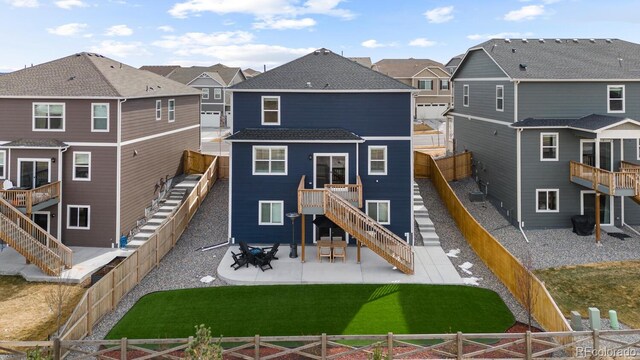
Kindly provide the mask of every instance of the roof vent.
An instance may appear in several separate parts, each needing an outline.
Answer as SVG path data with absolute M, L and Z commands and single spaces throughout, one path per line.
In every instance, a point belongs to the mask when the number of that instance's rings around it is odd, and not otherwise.
M 507 43 L 510 43 L 512 41 L 508 38 L 506 38 L 503 40 Z
M 578 43 L 579 42 L 578 39 L 574 38 L 573 41 L 574 43 Z
M 112 65 L 110 65 L 110 68 L 116 68 Z
M 527 69 L 527 65 L 525 64 L 519 64 L 519 68 L 522 70 L 526 70 Z
M 591 38 L 593 39 L 589 39 L 589 40 L 591 43 L 595 43 L 596 42 L 595 39 Z
M 91 53 L 87 53 L 87 56 L 91 57 L 93 55 Z
M 314 55 L 319 55 L 320 54 L 320 50 L 315 50 L 314 53 Z
M 604 40 L 608 43 L 612 43 L 612 40 L 610 39 L 606 39 Z
M 306 87 L 307 88 L 311 88 L 312 86 L 311 82 L 306 82 L 305 88 Z
M 539 43 L 545 43 L 545 40 L 541 38 L 542 39 L 538 39 Z
M 330 50 L 325 49 L 323 53 L 325 54 L 323 55 L 326 55 L 330 53 Z
M 76 77 L 77 76 L 72 76 L 67 80 L 71 81 L 75 79 Z
M 511 49 L 512 53 L 516 53 L 516 49 L 514 48 Z
M 522 40 L 523 43 L 528 43 L 528 39 L 524 38 Z
M 561 39 L 555 39 L 556 44 L 557 43 L 561 43 L 562 42 Z

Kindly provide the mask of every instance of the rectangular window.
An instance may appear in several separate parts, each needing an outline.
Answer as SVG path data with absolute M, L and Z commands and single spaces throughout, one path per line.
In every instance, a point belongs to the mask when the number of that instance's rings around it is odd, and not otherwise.
M 559 149 L 559 145 L 558 140 L 559 138 L 558 133 L 541 133 L 541 148 L 540 161 L 558 161 Z
M 64 131 L 65 125 L 65 103 L 33 103 L 33 124 L 32 131 Z
M 253 175 L 287 175 L 287 146 L 253 146 Z
M 449 80 L 442 79 L 440 82 L 440 90 L 449 90 Z
M 156 100 L 156 104 L 155 115 L 156 120 L 161 120 L 162 114 L 162 100 Z
M 418 89 L 429 90 L 433 90 L 433 80 L 418 80 Z
M 608 101 L 608 113 L 625 113 L 625 85 L 607 85 Z
M 202 88 L 202 99 L 209 99 L 209 88 Z
M 499 111 L 504 111 L 504 86 L 502 85 L 497 85 L 496 88 L 496 110 Z
M 463 85 L 463 106 L 468 107 L 469 105 L 469 85 Z
M 283 225 L 283 201 L 259 201 L 259 225 Z
M 175 120 L 175 101 L 174 99 L 170 99 L 169 101 L 168 99 L 168 121 L 170 122 L 174 122 Z
M 383 225 L 390 225 L 390 201 L 386 200 L 366 200 L 366 207 L 367 215 L 379 223 Z
M 86 205 L 68 205 L 67 210 L 67 229 L 79 229 L 86 230 L 90 229 L 90 206 Z
M 369 160 L 369 166 L 368 171 L 369 175 L 387 175 L 387 146 L 368 146 Z
M 73 152 L 73 174 L 72 179 L 76 181 L 90 181 L 91 177 L 91 152 Z
M 109 132 L 109 103 L 92 103 L 92 132 Z
M 7 175 L 6 172 L 6 151 L 4 150 L 0 150 L 0 179 L 6 179 Z
M 262 96 L 262 125 L 280 125 L 280 96 Z
M 219 100 L 222 98 L 222 89 L 220 88 L 214 88 L 214 99 Z
M 536 212 L 555 212 L 555 213 L 559 212 L 559 189 L 536 189 Z

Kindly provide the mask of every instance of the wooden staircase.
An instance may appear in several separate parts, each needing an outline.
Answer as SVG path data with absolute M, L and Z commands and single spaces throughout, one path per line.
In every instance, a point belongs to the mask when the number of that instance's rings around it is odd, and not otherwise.
M 60 276 L 63 267 L 71 268 L 72 264 L 72 251 L 43 229 L 36 224 L 28 217 L 21 212 L 4 199 L 0 198 L 0 239 L 8 244 L 27 259 L 27 261 L 37 266 L 46 274 L 52 276 Z
M 359 241 L 405 274 L 414 274 L 414 255 L 413 250 L 407 242 L 386 228 L 357 208 L 354 204 L 362 205 L 362 187 L 360 181 L 355 185 L 333 185 L 327 186 L 323 189 L 304 189 L 305 178 L 303 175 L 298 190 L 298 212 L 305 214 L 323 214 L 337 225 Z M 354 193 L 359 194 L 354 197 Z

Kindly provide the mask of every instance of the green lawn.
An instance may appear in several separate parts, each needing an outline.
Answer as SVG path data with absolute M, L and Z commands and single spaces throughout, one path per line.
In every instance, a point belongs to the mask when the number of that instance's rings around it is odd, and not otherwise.
M 265 336 L 286 335 L 348 334 L 425 333 L 482 332 L 502 332 L 514 324 L 514 317 L 496 293 L 486 289 L 464 286 L 393 284 L 384 285 L 229 286 L 168 291 L 145 295 L 120 321 L 107 336 L 108 339 L 131 338 L 184 338 L 194 334 L 194 326 L 201 324 L 211 327 L 213 336 L 251 336 L 258 334 Z

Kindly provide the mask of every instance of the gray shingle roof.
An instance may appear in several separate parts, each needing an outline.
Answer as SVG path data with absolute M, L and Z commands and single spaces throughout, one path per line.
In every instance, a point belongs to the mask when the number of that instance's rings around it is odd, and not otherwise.
M 403 90 L 410 91 L 412 88 L 390 77 L 370 69 L 326 49 L 319 49 L 309 54 L 249 79 L 233 86 L 232 89 L 269 90 L 286 90 L 327 91 L 370 90 Z
M 512 39 L 508 42 L 504 39 L 493 39 L 476 46 L 483 48 L 502 68 L 511 78 L 522 79 L 640 79 L 640 45 L 617 39 L 532 39 L 528 40 Z M 522 63 L 526 68 L 520 67 Z
M 56 139 L 20 139 L 4 144 L 0 146 L 8 148 L 28 147 L 51 148 L 65 148 L 69 146 L 69 145 L 63 142 Z
M 0 77 L 0 96 L 40 96 L 63 97 L 120 97 L 129 98 L 153 96 L 186 95 L 199 94 L 196 90 L 148 71 L 140 70 L 100 55 L 89 53 L 80 53 L 10 73 Z
M 527 118 L 512 124 L 511 126 L 515 128 L 538 128 L 542 127 L 551 128 L 569 128 L 582 130 L 595 131 L 616 124 L 628 118 L 614 116 L 595 114 L 591 114 L 580 118 Z
M 374 64 L 376 70 L 382 73 L 395 78 L 409 78 L 415 75 L 419 72 L 428 67 L 434 67 L 442 69 L 444 72 L 444 67 L 441 63 L 428 59 L 418 59 L 410 58 L 408 59 L 382 59 Z
M 318 129 L 301 129 L 279 128 L 247 128 L 237 132 L 226 138 L 229 141 L 280 141 L 284 142 L 291 141 L 324 141 L 359 142 L 363 142 L 362 138 L 348 130 L 336 128 Z

